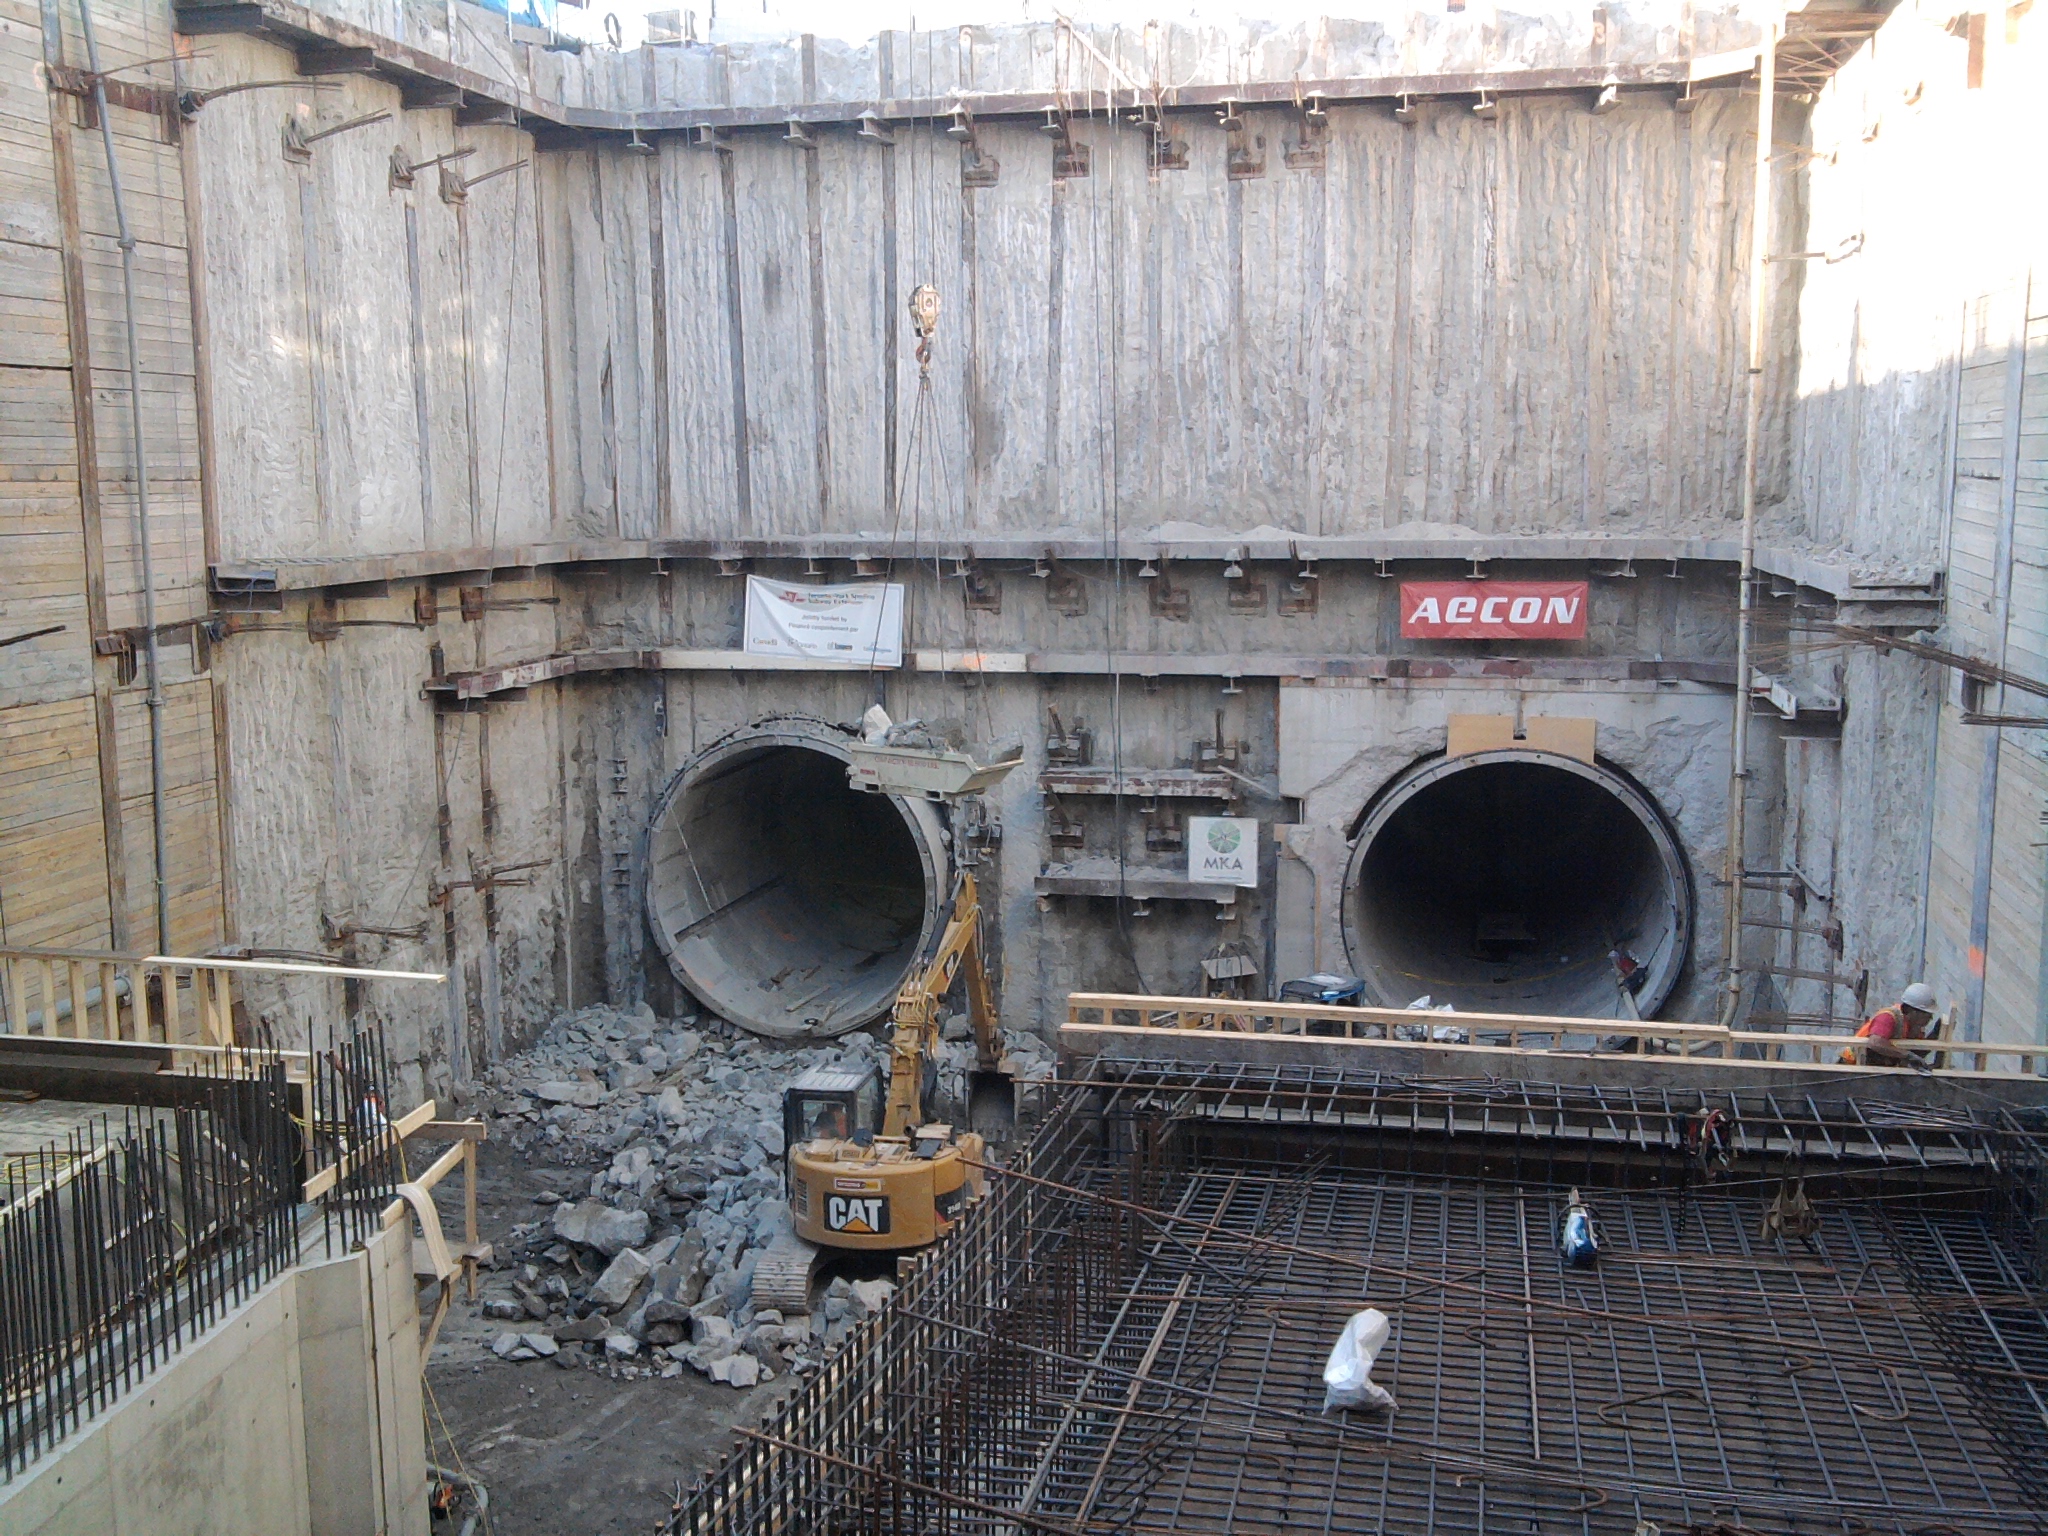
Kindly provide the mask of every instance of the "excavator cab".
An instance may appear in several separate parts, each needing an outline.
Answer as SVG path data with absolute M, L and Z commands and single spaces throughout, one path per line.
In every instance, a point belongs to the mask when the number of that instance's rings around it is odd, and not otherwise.
M 785 1147 L 821 1140 L 869 1142 L 881 1127 L 884 1086 L 880 1068 L 865 1072 L 813 1066 L 802 1074 L 786 1089 L 783 1110 Z

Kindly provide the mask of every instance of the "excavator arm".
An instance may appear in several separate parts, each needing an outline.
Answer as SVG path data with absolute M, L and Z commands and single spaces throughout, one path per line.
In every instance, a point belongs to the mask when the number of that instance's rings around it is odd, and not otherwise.
M 985 1074 L 998 1071 L 1002 1052 L 1000 1034 L 982 943 L 977 884 L 971 872 L 963 871 L 957 877 L 948 922 L 928 960 L 902 984 L 894 1007 L 890 1081 L 882 1133 L 886 1137 L 905 1137 L 925 1122 L 924 1071 L 937 1043 L 943 1000 L 963 970 L 968 1007 L 977 1047 L 977 1069 Z

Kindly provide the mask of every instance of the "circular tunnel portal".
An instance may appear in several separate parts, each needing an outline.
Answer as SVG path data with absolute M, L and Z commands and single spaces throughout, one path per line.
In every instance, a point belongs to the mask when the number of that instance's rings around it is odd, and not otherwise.
M 1424 994 L 1462 1010 L 1606 1018 L 1629 1016 L 1609 952 L 1619 949 L 1641 967 L 1642 982 L 1631 995 L 1640 1016 L 1651 1017 L 1670 995 L 1689 953 L 1694 918 L 1690 875 L 1682 849 L 1661 811 L 1631 780 L 1613 769 L 1543 752 L 1517 749 L 1426 760 L 1397 777 L 1368 805 L 1353 846 L 1341 910 L 1347 955 L 1374 1003 L 1399 1008 Z
M 854 790 L 846 782 L 848 755 L 836 730 L 818 721 L 768 720 L 723 739 L 694 756 L 673 778 L 656 804 L 649 832 L 647 906 L 654 933 L 677 978 L 706 1005 L 747 1029 L 770 1036 L 819 1038 L 844 1033 L 885 1013 L 937 920 L 948 873 L 944 834 L 935 811 L 924 802 Z

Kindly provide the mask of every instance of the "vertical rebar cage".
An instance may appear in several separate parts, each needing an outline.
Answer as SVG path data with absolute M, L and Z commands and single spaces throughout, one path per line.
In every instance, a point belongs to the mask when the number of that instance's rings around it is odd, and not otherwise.
M 914 1264 L 893 1302 L 687 1497 L 672 1532 L 996 1533 L 1109 1531 L 1576 1532 L 2048 1531 L 2048 1316 L 2040 1297 L 2044 1139 L 2038 1117 L 1772 1096 L 1420 1080 L 1318 1069 L 1104 1061 L 1068 1089 L 1028 1149 L 957 1232 Z M 1323 1410 L 1322 1363 L 1349 1314 L 1372 1304 L 1394 1319 L 1377 1374 L 1399 1401 L 1392 1414 Z M 1572 1189 L 1593 1207 L 1603 1252 L 1589 1267 L 1566 1262 L 1556 1232 Z M 1764 1221 L 1797 1192 L 1816 1223 Z
M 389 1117 L 389 1071 L 382 1032 L 373 1027 L 336 1035 L 313 1055 L 309 1078 L 294 1078 L 268 1041 L 146 1078 L 151 1104 L 122 1104 L 58 1143 L 0 1166 L 0 1481 L 9 1480 L 299 1260 L 313 1227 L 301 1221 L 305 1179 L 324 1175 L 318 1234 L 328 1256 L 351 1250 L 381 1231 L 403 1172 L 402 1144 Z
M 124 1107 L 38 1153 L 10 1160 L 0 1175 L 0 1452 L 0 1478 L 11 1478 L 248 1297 L 295 1259 L 300 1148 L 284 1065 L 274 1051 L 233 1052 L 211 1075 L 178 1075 L 174 1103 Z

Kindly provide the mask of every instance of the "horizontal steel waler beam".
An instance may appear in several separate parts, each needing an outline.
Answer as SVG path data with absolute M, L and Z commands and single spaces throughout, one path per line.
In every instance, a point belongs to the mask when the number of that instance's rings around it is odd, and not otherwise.
M 1755 49 L 1650 64 L 1558 66 L 1534 69 L 1429 74 L 1420 72 L 1113 91 L 948 92 L 940 95 L 743 106 L 704 105 L 628 111 L 568 106 L 288 0 L 180 0 L 175 9 L 175 28 L 184 35 L 238 34 L 258 36 L 316 59 L 361 52 L 362 71 L 388 79 L 414 100 L 434 103 L 433 87 L 459 89 L 471 107 L 493 104 L 510 109 L 522 126 L 582 134 L 663 134 L 696 130 L 788 129 L 789 124 L 857 127 L 864 121 L 893 126 L 949 121 L 957 110 L 979 119 L 1064 117 L 1148 108 L 1170 114 L 1212 111 L 1228 104 L 1296 108 L 1317 97 L 1323 105 L 1515 96 L 1684 88 L 1697 84 L 1737 85 L 1755 70 Z
M 1226 106 L 1298 109 L 1313 99 L 1326 106 L 1472 98 L 1581 93 L 1589 96 L 1607 88 L 1668 90 L 1711 81 L 1734 85 L 1754 71 L 1753 53 L 1649 65 L 1593 65 L 1449 74 L 1404 74 L 1105 91 L 953 92 L 934 96 L 738 107 L 701 106 L 622 112 L 567 107 L 560 118 L 563 127 L 648 134 L 712 129 L 786 129 L 788 124 L 859 127 L 864 121 L 899 127 L 948 122 L 959 111 L 977 121 L 1045 118 L 1049 112 L 1071 119 L 1151 108 L 1165 115 L 1211 113 Z
M 1113 559 L 1133 563 L 1163 558 L 1177 562 L 1304 561 L 1392 566 L 1397 563 L 1601 562 L 1621 567 L 1643 561 L 1638 577 L 1653 578 L 1671 561 L 1736 566 L 1741 553 L 1735 540 L 1676 536 L 1539 535 L 1510 537 L 1262 536 L 1220 533 L 1198 538 L 1149 538 L 1127 535 L 1112 549 L 1101 539 L 1077 535 L 927 537 L 911 549 L 880 534 L 824 534 L 755 538 L 607 539 L 344 557 L 273 557 L 217 563 L 210 572 L 214 590 L 225 596 L 320 590 L 398 580 L 515 579 L 532 577 L 542 568 L 712 560 L 736 576 L 747 561 L 825 560 L 907 565 L 911 560 L 1099 563 Z M 1850 598 L 1863 590 L 1856 571 L 1793 550 L 1761 547 L 1755 556 L 1758 570 L 1835 598 Z M 1922 573 L 1931 584 L 1939 573 Z
M 1113 662 L 1098 652 L 936 652 L 919 650 L 912 654 L 912 671 L 943 674 L 1121 676 L 1134 678 L 1285 679 L 1344 678 L 1423 682 L 1455 679 L 1646 683 L 1685 682 L 1732 689 L 1735 675 L 1732 663 L 1710 659 L 1656 659 L 1616 657 L 1495 658 L 1274 654 L 1120 653 Z M 454 703 L 519 693 L 542 682 L 592 673 L 642 672 L 867 672 L 867 664 L 760 655 L 737 651 L 673 648 L 571 652 L 427 679 L 421 691 Z

